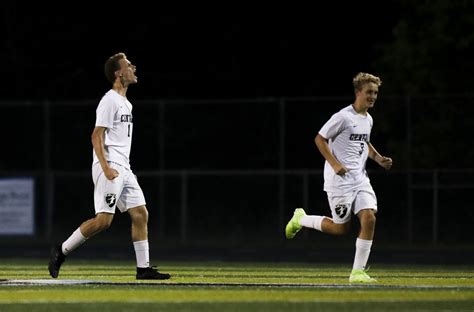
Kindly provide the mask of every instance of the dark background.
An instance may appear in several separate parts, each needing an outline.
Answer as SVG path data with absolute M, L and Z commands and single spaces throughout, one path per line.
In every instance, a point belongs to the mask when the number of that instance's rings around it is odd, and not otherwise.
M 103 65 L 108 56 L 123 51 L 137 68 L 138 84 L 130 87 L 127 96 L 134 105 L 135 133 L 131 160 L 149 202 L 153 240 L 175 252 L 180 245 L 182 179 L 180 175 L 171 174 L 157 180 L 155 172 L 194 170 L 197 175 L 188 177 L 189 220 L 187 236 L 193 238 L 179 250 L 200 252 L 191 245 L 232 246 L 239 250 L 251 244 L 256 251 L 268 244 L 281 251 L 293 245 L 282 245 L 280 228 L 295 207 L 302 205 L 301 176 L 285 176 L 285 192 L 281 198 L 281 176 L 206 176 L 208 170 L 322 170 L 323 160 L 312 142 L 317 132 L 331 114 L 353 101 L 352 78 L 362 70 L 382 77 L 379 100 L 371 112 L 375 121 L 372 140 L 381 153 L 392 156 L 396 164 L 389 175 L 372 163 L 368 165 L 381 205 L 386 206 L 385 214 L 380 214 L 380 242 L 400 246 L 429 245 L 433 239 L 433 223 L 440 227 L 437 245 L 472 247 L 472 233 L 468 230 L 473 212 L 463 195 L 472 190 L 472 160 L 474 156 L 471 135 L 474 124 L 474 98 L 472 78 L 474 71 L 474 1 L 339 1 L 316 3 L 307 7 L 295 5 L 188 5 L 171 9 L 154 4 L 70 3 L 52 6 L 42 3 L 7 2 L 1 5 L 0 46 L 3 120 L 2 127 L 4 151 L 0 157 L 2 176 L 35 175 L 38 183 L 37 244 L 52 239 L 64 239 L 84 220 L 92 215 L 90 170 L 91 154 L 90 136 L 99 99 L 110 87 L 103 74 Z M 309 175 L 311 213 L 328 214 L 327 201 L 322 190 L 320 171 Z M 48 233 L 46 199 L 51 174 L 54 178 L 53 238 Z M 334 242 L 333 238 L 311 233 L 295 244 L 309 250 L 318 242 Z M 126 233 L 121 224 L 96 240 L 111 245 L 112 238 Z M 434 215 L 433 185 L 438 177 L 443 188 L 437 198 L 442 203 Z M 354 238 L 350 237 L 336 242 L 352 249 Z M 283 147 L 280 134 L 283 119 L 285 125 Z M 8 245 L 10 237 L 1 242 Z
M 101 6 L 88 4 L 61 5 L 35 4 L 26 5 L 22 2 L 6 2 L 1 9 L 1 46 L 3 97 L 18 99 L 97 99 L 109 86 L 103 76 L 103 64 L 110 55 L 123 50 L 137 66 L 140 84 L 129 91 L 132 98 L 231 98 L 277 96 L 317 96 L 352 95 L 350 80 L 358 71 L 367 71 L 381 76 L 385 83 L 384 94 L 422 94 L 471 93 L 470 75 L 474 69 L 472 36 L 474 7 L 473 1 L 418 1 L 390 0 L 356 2 L 336 1 L 324 2 L 311 7 L 292 5 L 273 6 L 241 5 L 187 6 L 183 8 L 173 8 L 131 3 L 127 5 L 105 3 Z
M 381 76 L 380 101 L 372 112 L 376 118 L 375 139 L 389 154 L 398 156 L 398 168 L 470 168 L 474 152 L 469 143 L 474 113 L 472 83 L 474 68 L 474 1 L 416 1 L 393 0 L 356 2 L 334 1 L 321 3 L 313 7 L 293 5 L 187 5 L 184 9 L 140 4 L 98 4 L 51 5 L 40 3 L 5 2 L 1 10 L 0 58 L 2 62 L 2 96 L 4 100 L 59 102 L 85 100 L 95 104 L 110 87 L 103 74 L 103 64 L 108 57 L 122 50 L 136 66 L 139 83 L 131 87 L 127 94 L 130 100 L 177 100 L 235 99 L 288 98 L 341 97 L 336 107 L 330 108 L 320 100 L 311 114 L 290 115 L 294 105 L 285 113 L 289 127 L 302 123 L 301 118 L 308 118 L 306 132 L 310 139 L 295 134 L 286 141 L 309 145 L 304 153 L 293 154 L 291 149 L 287 150 L 289 157 L 304 159 L 300 165 L 294 164 L 289 167 L 320 168 L 320 163 L 311 164 L 310 159 L 320 156 L 308 142 L 330 114 L 353 100 L 352 79 L 360 70 Z M 207 132 L 226 124 L 226 119 L 213 118 L 210 108 L 196 107 L 180 113 L 180 121 L 189 121 L 189 127 L 197 123 L 215 124 Z M 390 130 L 394 126 L 391 120 L 398 110 L 400 120 L 409 118 L 411 129 L 402 126 L 405 132 L 416 131 L 410 160 L 399 147 L 406 143 L 407 136 Z M 413 100 L 410 105 L 419 109 L 407 117 L 406 100 L 409 96 L 438 98 L 427 101 Z M 0 166 L 8 167 L 15 161 L 18 168 L 24 165 L 21 158 L 0 160 Z M 229 114 L 253 114 L 244 106 L 237 112 L 234 105 Z M 84 111 L 84 123 L 92 124 L 94 115 Z M 452 150 L 463 150 L 463 156 L 452 161 Z M 383 103 L 391 98 L 403 99 L 388 107 Z M 9 117 L 4 126 L 14 126 L 19 122 Z M 189 136 L 201 140 L 209 133 L 195 134 Z M 228 169 L 240 159 L 230 156 Z M 316 114 L 322 106 L 329 109 L 327 113 Z M 264 144 L 248 142 L 253 149 Z M 225 137 L 226 131 L 217 131 Z M 203 168 L 213 167 L 204 163 Z
M 385 2 L 368 1 L 363 3 L 345 2 L 328 2 L 309 7 L 291 6 L 287 7 L 230 6 L 189 7 L 177 9 L 163 9 L 145 5 L 111 5 L 106 8 L 84 5 L 46 7 L 42 4 L 25 5 L 7 2 L 2 9 L 3 36 L 1 53 L 5 83 L 4 97 L 26 99 L 63 99 L 98 98 L 109 86 L 103 75 L 103 64 L 109 56 L 119 51 L 125 52 L 137 67 L 140 84 L 129 91 L 132 98 L 229 98 L 275 96 L 352 95 L 351 80 L 358 71 L 371 71 L 378 74 L 372 64 L 380 55 L 375 49 L 378 45 L 389 44 L 393 39 L 393 30 L 403 13 L 401 4 L 393 1 Z

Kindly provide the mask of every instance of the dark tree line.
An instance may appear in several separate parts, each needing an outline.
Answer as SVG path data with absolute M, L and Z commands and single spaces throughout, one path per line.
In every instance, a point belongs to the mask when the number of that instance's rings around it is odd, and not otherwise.
M 474 68 L 474 1 L 464 0 L 442 0 L 426 1 L 401 1 L 402 6 L 400 19 L 393 30 L 393 40 L 378 48 L 379 57 L 375 62 L 375 66 L 382 74 L 390 79 L 390 83 L 385 86 L 391 93 L 400 94 L 438 94 L 473 93 L 472 75 Z
M 387 144 L 398 159 L 400 167 L 425 168 L 461 168 L 472 167 L 471 160 L 474 156 L 471 135 L 474 124 L 474 97 L 472 76 L 474 69 L 474 1 L 457 1 L 438 0 L 434 1 L 403 1 L 400 19 L 393 30 L 393 41 L 378 47 L 379 58 L 374 62 L 374 66 L 385 79 L 383 92 L 402 96 L 381 109 L 382 122 L 386 122 L 391 126 L 381 129 L 388 140 Z M 406 127 L 406 99 L 403 96 L 411 96 L 410 128 Z M 409 137 L 406 129 L 411 131 L 411 148 L 407 147 Z M 405 135 L 393 135 L 398 131 Z

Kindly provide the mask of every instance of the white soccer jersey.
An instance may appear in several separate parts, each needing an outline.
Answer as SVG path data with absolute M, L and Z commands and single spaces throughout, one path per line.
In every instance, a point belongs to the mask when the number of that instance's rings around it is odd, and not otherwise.
M 96 111 L 96 127 L 106 127 L 104 142 L 105 148 L 105 157 L 107 161 L 111 161 L 119 164 L 127 168 L 130 168 L 130 163 L 129 159 L 132 140 L 133 125 L 132 114 L 132 105 L 127 98 L 122 96 L 112 89 L 102 97 Z M 94 150 L 93 153 L 93 165 L 99 161 Z
M 329 141 L 329 147 L 331 152 L 340 163 L 349 170 L 344 176 L 337 175 L 331 165 L 326 160 L 324 170 L 324 190 L 331 194 L 345 194 L 358 189 L 371 188 L 369 179 L 365 168 L 368 155 L 368 142 L 370 142 L 370 136 L 373 123 L 373 120 L 369 113 L 365 115 L 358 114 L 351 104 L 333 115 L 320 130 L 318 133 Z

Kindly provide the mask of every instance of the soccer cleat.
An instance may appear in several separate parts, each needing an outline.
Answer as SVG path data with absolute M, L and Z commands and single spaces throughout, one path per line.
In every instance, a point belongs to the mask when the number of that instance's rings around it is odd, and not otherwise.
M 306 215 L 305 211 L 301 208 L 297 208 L 294 212 L 293 216 L 290 220 L 286 226 L 285 230 L 285 234 L 287 239 L 291 239 L 294 238 L 298 231 L 300 231 L 302 227 L 299 222 L 302 217 Z
M 159 273 L 155 267 L 148 267 L 146 268 L 137 268 L 137 272 L 136 277 L 137 280 L 163 280 L 171 278 L 170 274 L 166 273 Z
M 367 271 L 363 269 L 353 269 L 349 278 L 349 282 L 354 283 L 367 283 L 376 282 L 377 280 L 373 278 L 372 278 L 366 273 Z
M 51 276 L 51 277 L 56 278 L 58 277 L 60 268 L 63 263 L 65 260 L 66 256 L 63 254 L 61 244 L 52 247 L 50 255 L 50 259 L 48 267 L 49 272 Z

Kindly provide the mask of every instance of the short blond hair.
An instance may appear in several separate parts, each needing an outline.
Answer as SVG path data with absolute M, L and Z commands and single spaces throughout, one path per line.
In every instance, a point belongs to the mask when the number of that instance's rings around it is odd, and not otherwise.
M 378 77 L 369 73 L 359 72 L 353 79 L 353 83 L 354 91 L 360 91 L 365 84 L 370 83 L 374 83 L 379 87 L 381 86 L 382 82 L 382 80 Z

